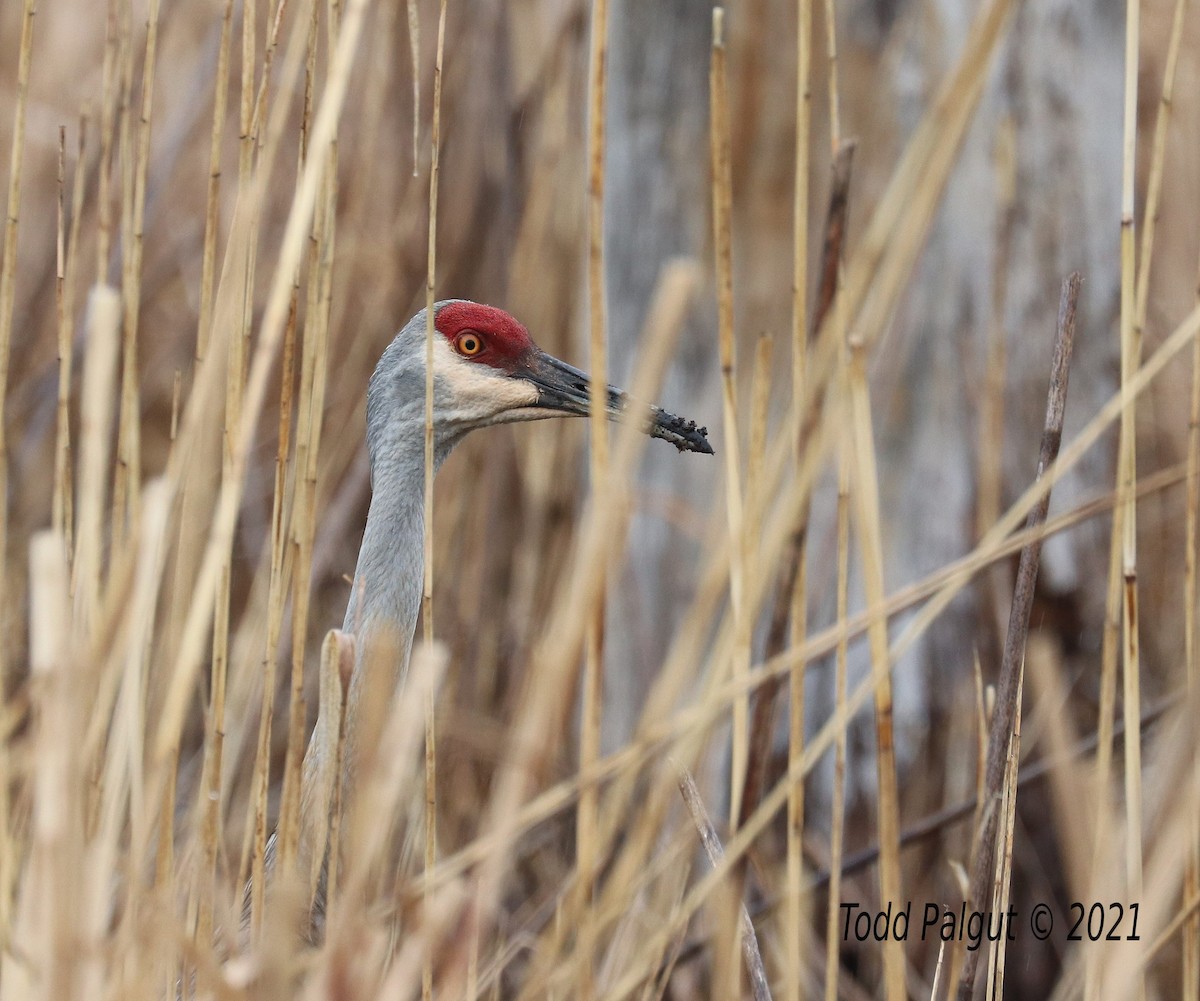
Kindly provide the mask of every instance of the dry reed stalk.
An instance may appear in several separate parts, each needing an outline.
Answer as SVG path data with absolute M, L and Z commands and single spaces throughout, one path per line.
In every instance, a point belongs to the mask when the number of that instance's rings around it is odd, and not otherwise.
M 192 893 L 196 895 L 188 906 L 188 919 L 197 947 L 208 946 L 214 932 L 214 903 L 221 832 L 221 785 L 226 727 L 226 693 L 229 669 L 229 632 L 233 574 L 233 538 L 223 555 L 212 622 L 212 648 L 209 676 L 209 703 L 205 718 L 204 761 L 196 805 L 199 841 L 198 871 Z M 232 28 L 228 5 L 222 29 L 221 51 L 217 57 L 217 80 L 210 139 L 208 203 L 205 214 L 204 255 L 200 285 L 200 319 L 196 344 L 196 358 L 205 359 L 211 332 L 212 268 L 215 264 L 217 213 L 216 198 L 220 187 L 220 136 L 224 123 L 224 97 L 227 88 L 221 59 L 227 60 Z M 227 430 L 222 453 L 222 480 L 233 474 L 233 444 L 229 436 L 241 418 L 242 395 L 245 390 L 245 361 L 250 315 L 245 305 L 240 326 L 242 336 L 235 336 L 226 358 L 226 397 L 224 401 L 224 426 Z M 246 277 L 245 302 L 252 298 L 252 278 Z M 250 175 L 239 180 L 248 185 Z M 246 171 L 250 170 L 250 160 L 246 157 Z
M 749 436 L 746 476 L 747 535 L 746 572 L 751 576 L 758 571 L 754 558 L 756 554 L 750 542 L 753 529 L 764 513 L 769 499 L 757 488 L 765 465 L 772 377 L 773 341 L 770 334 L 762 332 L 756 341 L 751 378 Z M 748 761 L 748 771 L 754 762 Z
M 67 467 L 69 460 L 69 399 L 70 391 L 71 339 L 65 311 L 65 219 L 66 127 L 60 124 L 57 167 L 55 296 L 57 347 L 59 365 L 57 417 L 55 447 L 55 470 L 51 509 L 51 528 L 63 536 L 68 554 L 70 550 L 70 541 L 66 534 L 66 525 L 70 518 L 66 506 L 66 493 L 70 488 L 67 479 Z
M 1089 824 L 1093 809 L 1089 799 L 1080 793 L 1088 788 L 1088 769 L 1075 765 L 1069 750 L 1078 744 L 1074 723 L 1069 712 L 1070 693 L 1060 652 L 1048 637 L 1035 632 L 1030 639 L 1026 655 L 1027 669 L 1036 703 L 1047 707 L 1047 714 L 1057 721 L 1043 730 L 1048 746 L 1044 756 L 1057 759 L 1064 764 L 1050 772 L 1050 790 L 1056 810 L 1059 839 L 1064 859 L 1065 882 L 1072 899 L 1086 899 L 1090 874 L 1086 855 L 1073 850 L 1075 846 L 1087 844 Z M 1143 713 L 1143 726 L 1147 714 Z
M 122 261 L 123 341 L 120 409 L 112 506 L 112 546 L 120 548 L 129 532 L 135 532 L 139 516 L 141 479 L 140 408 L 138 378 L 138 323 L 140 310 L 146 189 L 153 102 L 158 28 L 159 0 L 149 0 L 136 145 L 131 145 L 132 111 L 129 100 L 134 56 L 133 46 L 128 41 L 122 116 L 124 253 Z
M 412 129 L 413 163 L 412 175 L 415 179 L 418 175 L 419 164 L 420 126 L 420 37 L 419 4 L 418 0 L 406 0 L 407 22 L 410 46 L 410 56 L 412 67 L 412 114 L 413 120 Z
M 994 147 L 997 221 L 992 272 L 992 286 L 983 379 L 980 394 L 978 459 L 975 470 L 976 492 L 974 539 L 980 539 L 1001 515 L 1005 403 L 1004 395 L 1007 378 L 1007 326 L 1005 320 L 1010 262 L 1016 209 L 1016 126 L 1012 116 L 1004 116 L 998 127 Z M 986 609 L 982 619 L 988 659 L 998 664 L 1001 654 L 1002 612 L 1001 595 L 1009 590 L 1006 577 L 1001 570 L 984 578 L 981 597 Z
M 604 242 L 605 175 L 609 10 L 608 0 L 593 0 L 590 11 L 587 138 L 588 176 L 587 188 L 588 362 L 591 370 L 589 432 L 591 482 L 595 491 L 606 481 L 611 459 L 607 414 L 608 366 L 606 276 Z M 586 1000 L 596 996 L 593 958 L 598 942 L 591 903 L 599 864 L 598 833 L 598 789 L 591 784 L 581 786 L 576 815 L 577 910 L 580 916 L 579 970 L 577 996 Z M 585 641 L 579 725 L 579 769 L 581 774 L 593 766 L 601 754 L 604 672 L 607 572 L 603 564 L 597 569 L 599 591 Z
M 768 500 L 757 486 L 761 482 L 765 455 L 772 358 L 772 340 L 764 333 L 757 342 L 751 388 L 750 446 L 747 473 L 748 499 L 750 510 L 748 525 L 756 525 L 764 514 Z M 742 785 L 743 791 L 738 818 L 739 822 L 756 806 L 765 779 L 774 733 L 773 723 L 778 696 L 782 683 L 781 679 L 759 690 L 756 695 L 749 727 L 746 769 Z M 767 642 L 768 656 L 784 648 L 788 616 L 794 596 L 795 569 L 788 567 L 776 596 Z M 753 534 L 747 534 L 747 571 L 751 576 L 760 570 L 752 565 L 753 547 L 748 544 Z M 803 530 L 798 528 L 799 544 L 803 545 Z
M 101 108 L 99 128 L 100 145 L 98 173 L 96 260 L 95 285 L 108 282 L 112 232 L 111 167 L 119 82 L 117 70 L 119 51 L 118 4 L 111 1 L 108 5 L 105 34 L 100 103 Z
M 150 811 L 144 797 L 144 783 L 146 694 L 158 595 L 165 552 L 164 542 L 169 511 L 167 486 L 160 477 L 144 487 L 133 578 L 127 606 L 122 611 L 127 623 L 127 639 L 117 647 L 105 668 L 116 680 L 119 673 L 120 692 L 105 753 L 99 792 L 102 798 L 99 827 L 89 847 L 91 884 L 88 888 L 85 939 L 99 955 L 107 935 L 114 892 L 110 873 L 120 870 L 119 862 L 126 822 L 133 844 L 148 843 Z M 143 911 L 149 910 L 143 898 L 145 885 L 138 867 L 129 863 L 124 896 L 124 915 L 120 928 L 130 949 L 134 948 L 132 938 Z
M 306 703 L 304 692 L 304 671 L 313 543 L 316 527 L 316 476 L 326 391 L 329 312 L 328 259 L 333 250 L 333 224 L 330 201 L 335 196 L 336 134 L 330 140 L 307 248 L 305 318 L 301 349 L 289 546 L 291 553 L 292 610 L 291 663 L 287 743 L 279 821 L 279 860 L 281 869 L 291 874 L 293 865 L 299 863 L 301 876 L 311 861 L 301 854 L 301 804 L 305 795 L 303 773 Z M 320 4 L 313 4 L 309 17 L 307 49 L 304 128 L 302 135 L 307 138 L 311 124 L 311 95 L 316 83 Z M 310 145 L 301 148 L 305 161 L 312 153 Z M 300 278 L 293 280 L 294 290 Z
M 793 252 L 791 337 L 792 367 L 792 410 L 798 417 L 806 389 L 808 312 L 808 258 L 813 0 L 797 0 L 796 144 L 794 154 L 792 243 Z M 804 815 L 803 784 L 798 778 L 798 764 L 804 749 L 804 677 L 802 664 L 793 671 L 789 681 L 788 775 L 791 792 L 788 803 L 786 866 L 788 906 L 785 928 L 793 948 L 785 950 L 785 997 L 790 1001 L 799 1001 L 802 995 L 800 950 L 793 947 L 801 940 L 803 923 L 801 885 L 803 864 L 802 853 Z M 795 558 L 797 572 L 791 596 L 792 645 L 802 644 L 807 632 L 807 590 L 806 553 L 802 539 Z M 804 446 L 798 421 L 794 433 L 797 466 Z
M 296 491 L 294 478 L 289 492 L 288 458 L 291 453 L 293 432 L 298 417 L 293 411 L 296 386 L 296 347 L 300 268 L 294 272 L 282 350 L 277 448 L 275 461 L 266 610 L 265 644 L 261 664 L 263 678 L 257 743 L 251 787 L 251 808 L 248 812 L 239 882 L 250 881 L 250 926 L 253 939 L 260 937 L 265 913 L 266 872 L 265 867 L 268 832 L 268 803 L 271 738 L 274 718 L 276 668 L 287 595 L 294 575 L 295 547 L 288 543 L 295 509 Z M 308 154 L 315 80 L 315 23 L 318 9 L 315 2 L 311 8 L 306 46 L 306 82 L 301 113 L 299 163 L 301 170 Z M 243 86 L 253 86 L 253 73 Z M 243 118 L 249 113 L 243 97 Z M 310 267 L 311 286 L 317 284 Z M 293 726 L 289 719 L 289 739 Z
M 740 463 L 739 430 L 737 421 L 732 260 L 732 186 L 724 14 L 724 8 L 714 6 L 710 77 L 710 161 L 712 185 L 713 235 L 717 297 L 724 434 L 726 507 L 731 551 L 730 572 L 730 596 L 737 635 L 731 668 L 733 676 L 742 677 L 749 668 L 751 624 L 747 620 L 743 595 L 746 553 Z M 739 813 L 747 756 L 748 700 L 739 698 L 733 705 L 730 806 L 731 827 L 736 824 Z
M 21 192 L 22 172 L 31 57 L 33 21 L 37 0 L 24 0 L 18 56 L 17 86 L 10 156 L 3 243 L 3 257 L 0 261 L 0 415 L 5 413 L 14 312 L 17 241 Z M 8 609 L 7 576 L 2 570 L 7 565 L 8 538 L 8 447 L 4 421 L 0 419 L 0 504 L 3 508 L 0 512 L 0 609 Z M 9 652 L 6 644 L 0 644 L 0 709 L 5 703 L 4 689 L 7 685 Z M 7 806 L 0 810 L 0 820 L 7 820 Z
M 845 816 L 846 730 L 837 731 L 834 752 L 834 761 L 830 810 L 830 878 L 827 909 L 824 998 L 828 1001 L 836 1001 L 840 974 L 840 959 L 837 930 L 838 905 L 841 899 L 841 869 L 844 850 Z M 837 623 L 846 623 L 849 607 L 850 478 L 850 450 L 848 441 L 839 444 L 836 514 L 837 554 L 836 616 Z M 835 659 L 834 698 L 835 712 L 844 713 L 846 708 L 848 669 L 848 639 L 844 636 L 837 644 Z
M 879 489 L 865 360 L 865 348 L 860 342 L 850 342 L 849 390 L 852 408 L 851 451 L 853 466 L 850 476 L 863 565 L 864 587 L 868 607 L 881 608 L 885 598 L 882 527 L 879 503 Z M 878 780 L 877 822 L 880 847 L 880 901 L 883 906 L 901 902 L 901 877 L 899 861 L 899 798 L 895 756 L 891 681 L 886 618 L 876 615 L 868 626 L 875 706 L 876 757 Z M 883 946 L 884 984 L 888 1001 L 902 1001 L 906 997 L 903 943 L 891 937 Z
M 1143 215 L 1143 228 L 1133 304 L 1134 311 L 1132 339 L 1135 366 L 1140 355 L 1148 309 L 1149 281 L 1156 225 L 1159 213 L 1166 138 L 1179 54 L 1185 5 L 1183 0 L 1177 0 L 1172 20 L 1161 95 L 1155 122 L 1151 163 Z M 1125 525 L 1125 569 L 1127 657 L 1126 672 L 1130 672 L 1130 662 L 1136 666 L 1133 672 L 1136 680 L 1137 585 L 1130 580 L 1131 557 L 1136 558 L 1136 524 Z M 1132 202 L 1133 166 L 1127 166 L 1123 172 L 1123 198 L 1128 194 L 1128 214 L 1122 215 L 1122 302 L 1126 293 L 1124 267 L 1133 268 L 1132 245 L 1126 259 L 1126 217 L 1131 231 L 1128 240 L 1132 244 Z M 1193 927 L 1190 943 L 1185 942 L 1185 972 L 1183 981 L 1193 998 L 1200 992 L 1200 947 L 1195 943 L 1196 931 Z M 1127 70 L 1126 85 L 1133 88 L 1132 99 L 1127 91 L 1126 113 L 1134 109 L 1133 123 L 1126 126 L 1136 131 L 1136 74 L 1138 31 L 1134 27 L 1131 42 L 1127 36 L 1127 60 L 1132 56 L 1135 68 Z M 1130 893 L 1135 897 L 1140 895 L 1140 836 L 1137 843 L 1129 845 Z M 1139 745 L 1135 763 L 1138 768 L 1135 796 L 1130 802 L 1140 810 L 1140 736 L 1133 734 Z M 1126 699 L 1140 700 L 1140 693 L 1126 681 Z M 1127 140 L 1125 156 L 1133 160 L 1135 135 Z M 1130 3 L 1128 16 L 1132 25 L 1137 16 L 1137 6 Z M 1127 797 L 1130 793 L 1129 749 L 1127 745 Z M 1135 501 L 1130 499 L 1128 517 L 1134 522 Z M 1128 474 L 1136 483 L 1132 454 Z M 1137 452 L 1135 432 L 1131 427 L 1130 433 L 1134 438 L 1133 452 Z M 1123 359 L 1125 331 L 1122 327 Z M 1124 188 L 1127 179 L 1130 191 Z M 1192 976 L 1186 974 L 1190 965 Z M 1195 873 L 1189 869 L 1194 882 Z
M 232 539 L 222 556 L 212 627 L 212 644 L 203 767 L 196 806 L 198 821 L 199 851 L 187 922 L 197 947 L 206 946 L 213 940 L 214 913 L 221 820 L 221 788 L 227 678 L 229 666 L 229 643 L 233 550 Z M 244 388 L 245 339 L 236 337 L 226 359 L 225 418 L 226 439 L 222 455 L 222 479 L 233 474 L 230 433 L 238 424 Z M 197 336 L 196 354 L 203 359 L 209 331 L 203 329 Z M 223 110 L 225 79 L 219 75 L 217 86 L 222 95 L 215 98 L 217 108 Z M 209 197 L 216 200 L 215 182 L 210 169 Z M 210 154 L 210 168 L 219 155 L 215 141 Z M 131 327 L 127 310 L 127 334 L 136 328 L 136 317 Z M 206 259 L 210 239 L 215 242 L 215 231 L 211 236 L 206 232 Z M 213 134 L 217 136 L 218 123 L 214 112 Z M 210 294 L 212 276 L 207 275 Z M 209 207 L 215 216 L 215 203 Z
M 268 802 L 271 737 L 274 716 L 276 666 L 291 568 L 291 550 L 287 543 L 287 526 L 290 520 L 290 498 L 286 497 L 288 459 L 293 421 L 293 397 L 295 370 L 296 309 L 289 310 L 282 355 L 278 434 L 271 519 L 266 639 L 261 661 L 262 683 L 259 725 L 250 794 L 251 804 L 244 836 L 243 861 L 239 869 L 239 882 L 249 881 L 251 888 L 251 935 L 256 939 L 261 934 L 265 897 L 265 854 L 268 835 Z
M 434 388 L 433 341 L 435 335 L 434 292 L 436 273 L 437 220 L 441 118 L 442 81 L 447 0 L 440 0 L 433 87 L 427 272 L 426 277 L 426 372 L 424 444 L 424 585 L 421 606 L 424 641 L 428 648 L 433 644 L 433 489 L 434 467 L 433 423 L 433 394 Z M 432 903 L 432 874 L 436 861 L 436 777 L 435 688 L 429 688 L 425 708 L 425 853 L 424 901 L 427 915 Z M 430 1001 L 433 991 L 432 947 L 423 952 L 422 997 Z M 417 98 L 416 81 L 420 67 L 414 59 L 414 102 Z M 417 120 L 414 116 L 414 138 L 417 134 Z M 414 31 L 414 51 L 417 44 Z
M 1165 160 L 1166 137 L 1169 123 L 1181 42 L 1186 0 L 1176 0 L 1173 15 L 1166 56 L 1161 94 L 1156 114 L 1150 166 L 1143 212 L 1143 224 L 1137 264 L 1135 301 L 1136 305 L 1135 323 L 1139 345 L 1145 329 L 1148 308 L 1149 282 L 1156 227 L 1160 211 L 1162 182 Z
M 1003 812 L 1003 824 L 997 826 L 997 859 L 989 903 L 991 914 L 1007 914 L 1009 907 L 1012 870 L 1012 853 L 1017 791 L 1017 772 L 1021 749 L 1022 696 L 1024 675 L 1023 670 L 1018 680 L 1015 702 L 1016 707 L 1009 738 L 1002 796 L 999 807 Z M 993 1001 L 1003 999 L 1004 971 L 1007 938 L 1007 934 L 991 944 L 985 996 Z
M 711 865 L 715 866 L 719 864 L 724 854 L 720 839 L 704 805 L 702 797 L 690 773 L 685 769 L 679 769 L 678 785 Z M 741 945 L 751 983 L 752 995 L 756 1001 L 770 1001 L 771 995 L 763 961 L 756 934 L 748 912 L 744 904 L 739 901 L 739 919 L 741 926 Z
M 72 620 L 78 634 L 86 635 L 95 618 L 99 606 L 102 568 L 101 529 L 110 445 L 109 433 L 116 369 L 120 298 L 116 291 L 106 286 L 95 286 L 89 296 L 88 313 L 89 336 L 84 365 L 80 418 L 80 468 L 78 480 L 76 551 L 72 562 L 74 609 Z
M 989 735 L 982 825 L 978 832 L 968 899 L 974 906 L 990 897 L 989 888 L 996 886 L 992 863 L 999 819 L 1000 798 L 1004 789 L 1010 743 L 1019 715 L 1025 651 L 1041 546 L 1036 540 L 1022 549 L 1017 574 Z M 1075 315 L 1081 281 L 1079 273 L 1072 273 L 1062 285 L 1048 395 L 1045 425 L 1041 444 L 1035 485 L 1045 480 L 1058 463 L 1075 326 Z M 970 1001 L 974 987 L 979 952 L 967 952 L 958 992 L 959 1001 Z M 1026 526 L 1034 529 L 1045 521 L 1050 496 L 1048 489 L 1030 512 Z
M 76 896 L 81 870 L 81 774 L 71 752 L 71 736 L 78 726 L 81 706 L 76 695 L 81 665 L 75 658 L 72 637 L 68 576 L 62 538 L 55 532 L 40 532 L 30 539 L 30 672 L 35 755 L 30 781 L 33 785 L 28 871 L 18 899 L 12 951 L 6 949 L 5 975 L 1 989 L 5 998 L 32 997 L 52 998 L 68 996 L 71 985 L 71 954 L 81 930 Z
M 1197 650 L 1197 524 L 1200 519 L 1200 338 L 1193 343 L 1192 362 L 1192 382 L 1189 415 L 1186 466 L 1185 534 L 1184 601 L 1184 671 L 1189 693 L 1194 699 L 1200 679 L 1200 662 Z M 1185 1001 L 1198 1001 L 1200 997 L 1200 915 L 1193 913 L 1185 925 L 1183 947 L 1183 974 Z M 1184 879 L 1184 894 L 1189 900 L 1200 894 L 1200 822 L 1193 818 L 1189 835 L 1188 856 Z M 1193 764 L 1193 775 L 1200 774 L 1200 756 Z M 1198 277 L 1196 299 L 1200 302 L 1200 277 Z
M 836 157 L 842 147 L 840 113 L 840 99 L 838 81 L 838 53 L 836 19 L 836 6 L 833 0 L 824 0 L 824 13 L 827 71 L 827 91 L 830 132 L 830 142 L 832 154 Z
M 253 162 L 255 122 L 255 68 L 257 53 L 256 33 L 258 16 L 258 0 L 243 0 L 240 96 L 239 105 L 239 150 L 238 173 L 239 192 L 244 191 L 251 177 Z
M 725 456 L 725 494 L 728 536 L 732 554 L 730 564 L 730 602 L 733 610 L 734 642 L 729 671 L 733 678 L 743 678 L 750 669 L 753 622 L 746 609 L 745 592 L 749 545 L 747 535 L 740 456 L 740 431 L 737 418 L 736 385 L 736 354 L 733 297 L 732 230 L 732 166 L 723 6 L 714 6 L 712 14 L 712 37 L 710 71 L 710 161 L 713 231 Z M 735 829 L 741 812 L 744 779 L 749 758 L 749 697 L 735 699 L 732 709 L 729 806 L 730 828 Z M 721 910 L 722 919 L 729 920 L 733 943 L 728 972 L 733 979 L 726 989 L 737 992 L 741 981 L 736 959 L 741 926 Z M 718 962 L 715 974 L 719 979 L 722 964 Z
M 1118 448 L 1118 486 L 1123 502 L 1116 508 L 1121 518 L 1114 518 L 1114 548 L 1118 543 L 1115 530 L 1119 520 L 1121 556 L 1121 581 L 1117 588 L 1121 596 L 1123 710 L 1126 727 L 1124 747 L 1126 890 L 1131 900 L 1142 900 L 1142 791 L 1140 715 L 1140 635 L 1137 572 L 1136 455 L 1136 406 L 1131 400 L 1122 410 Z M 1141 332 L 1139 328 L 1136 292 L 1135 174 L 1140 18 L 1139 4 L 1132 0 L 1126 4 L 1124 107 L 1124 131 L 1122 163 L 1120 317 L 1121 383 L 1128 381 L 1137 370 L 1141 355 Z M 1144 996 L 1144 985 L 1139 978 L 1135 991 L 1138 998 Z
M 1140 898 L 1138 940 L 1125 940 L 1099 951 L 1099 980 L 1104 986 L 1104 997 L 1131 998 L 1143 989 L 1147 964 L 1164 940 L 1167 929 L 1173 924 L 1172 915 L 1186 864 L 1190 819 L 1197 810 L 1193 772 L 1196 746 L 1191 724 L 1195 711 L 1194 702 L 1176 716 L 1172 726 L 1166 727 L 1148 754 L 1155 762 L 1150 793 L 1151 813 L 1155 834 L 1146 857 L 1144 896 Z M 1115 850 L 1110 858 L 1110 872 L 1120 873 L 1118 855 Z M 1107 886 L 1119 893 L 1119 877 L 1108 881 Z
M 218 339 L 219 352 L 224 353 L 227 386 L 244 387 L 252 319 L 260 205 L 282 131 L 282 119 L 278 112 L 264 140 L 260 123 L 265 113 L 265 97 L 284 5 L 275 5 L 259 89 L 255 97 L 256 5 L 248 3 L 243 11 L 242 58 L 239 111 L 238 204 L 224 257 L 217 299 L 209 309 L 214 318 L 197 336 L 197 352 L 202 348 L 206 359 L 213 327 L 234 329 Z M 252 803 L 244 838 L 240 874 L 243 887 L 247 873 L 251 876 L 251 931 L 256 934 L 262 920 L 263 879 L 252 879 L 261 869 L 266 837 L 265 827 L 267 764 L 260 753 L 252 782 Z M 268 576 L 267 644 L 270 651 L 262 672 L 264 689 L 270 693 L 260 717 L 260 746 L 269 739 L 273 719 L 275 662 L 282 610 L 274 617 L 271 595 L 282 605 L 285 591 L 270 589 L 281 584 L 278 576 Z M 184 525 L 195 520 L 188 507 L 199 507 L 203 513 L 214 498 L 199 494 L 184 481 L 180 506 L 181 544 L 177 567 L 194 567 L 199 559 L 198 538 L 185 549 Z M 292 348 L 295 332 L 296 288 L 298 277 L 294 277 L 285 332 L 283 396 L 288 398 L 288 415 L 281 416 L 281 454 L 287 455 L 287 443 L 282 427 L 290 418 Z M 302 9 L 293 26 L 290 68 L 284 75 L 285 86 L 294 78 L 300 66 L 299 42 L 309 8 Z M 290 509 L 276 507 L 272 516 L 271 570 L 275 568 L 284 526 L 289 522 Z M 215 392 L 215 381 L 196 385 L 188 414 L 196 414 L 206 393 Z M 233 452 L 233 423 L 226 424 L 221 476 L 226 477 L 226 460 Z M 307 102 L 302 115 L 302 146 L 310 112 Z M 214 619 L 214 634 L 228 635 L 228 627 Z M 256 139 L 258 143 L 260 177 L 255 178 Z M 176 636 L 170 646 L 178 651 L 181 642 Z M 208 379 L 215 380 L 216 367 L 210 367 Z M 283 493 L 277 477 L 276 501 Z M 224 76 L 219 76 L 218 89 L 223 89 Z M 215 151 L 210 146 L 210 167 Z M 218 116 L 214 107 L 214 131 Z
M 341 701 L 337 704 L 337 730 L 335 752 L 331 759 L 332 783 L 332 795 L 327 811 L 328 819 L 327 838 L 317 842 L 313 855 L 315 871 L 317 852 L 328 859 L 325 892 L 325 900 L 335 899 L 338 891 L 341 855 L 341 834 L 344 815 L 345 792 L 342 780 L 345 767 L 345 753 L 347 740 L 346 725 L 346 698 L 348 694 L 355 660 L 354 638 L 338 632 L 339 660 L 338 665 Z M 332 687 L 326 680 L 326 684 L 332 695 Z M 312 913 L 312 902 L 310 902 L 310 917 Z
M 216 247 L 219 224 L 219 205 L 221 170 L 221 143 L 225 128 L 228 88 L 229 59 L 232 40 L 232 22 L 233 0 L 225 0 L 214 80 L 214 99 L 211 131 L 203 249 L 202 253 L 199 316 L 194 358 L 199 362 L 206 356 L 211 324 L 216 258 Z

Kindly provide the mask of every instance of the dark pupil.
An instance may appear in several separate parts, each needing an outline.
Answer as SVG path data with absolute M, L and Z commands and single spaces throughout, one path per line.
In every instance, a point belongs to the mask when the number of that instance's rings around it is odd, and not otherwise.
M 473 353 L 477 347 L 477 341 L 472 337 L 468 337 L 464 339 L 464 349 L 468 352 Z

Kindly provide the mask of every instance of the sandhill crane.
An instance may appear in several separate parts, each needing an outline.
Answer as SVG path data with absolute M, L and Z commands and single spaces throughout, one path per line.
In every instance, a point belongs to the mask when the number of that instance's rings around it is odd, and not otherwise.
M 399 651 L 387 666 L 389 678 L 372 680 L 372 691 L 394 691 L 407 665 L 421 600 L 423 581 L 427 319 L 423 308 L 403 328 L 385 350 L 371 378 L 367 398 L 367 442 L 371 472 L 372 496 L 343 629 L 356 636 L 356 659 L 346 709 L 346 782 L 353 769 L 356 727 L 363 690 L 363 652 L 374 633 L 386 632 Z M 590 413 L 589 376 L 538 349 L 521 323 L 501 309 L 465 300 L 445 300 L 435 304 L 433 438 L 435 472 L 452 449 L 470 430 L 484 426 Z M 685 450 L 712 454 L 705 428 L 652 406 L 644 430 Z M 620 419 L 629 404 L 623 391 L 607 387 L 607 411 L 610 419 Z M 316 770 L 317 743 L 314 738 L 305 761 L 306 776 Z M 323 910 L 323 892 L 318 888 L 317 911 Z

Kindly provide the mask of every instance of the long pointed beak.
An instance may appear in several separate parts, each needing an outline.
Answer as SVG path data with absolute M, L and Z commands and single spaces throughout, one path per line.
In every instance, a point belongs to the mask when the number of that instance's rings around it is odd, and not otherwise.
M 526 368 L 519 372 L 519 377 L 530 381 L 538 390 L 536 407 L 565 414 L 586 415 L 591 411 L 591 381 L 587 374 L 539 350 L 534 353 Z M 619 421 L 641 412 L 647 416 L 643 431 L 649 435 L 667 441 L 681 450 L 713 455 L 713 450 L 707 439 L 707 427 L 697 427 L 695 422 L 669 413 L 655 406 L 645 408 L 635 405 L 626 393 L 609 385 L 606 394 L 606 412 L 610 420 Z

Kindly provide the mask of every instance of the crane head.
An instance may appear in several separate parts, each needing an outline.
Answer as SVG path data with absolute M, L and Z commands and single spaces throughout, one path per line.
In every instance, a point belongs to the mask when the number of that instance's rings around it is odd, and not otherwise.
M 435 433 L 446 448 L 472 428 L 565 416 L 585 416 L 591 411 L 590 377 L 538 348 L 523 325 L 502 309 L 464 300 L 446 300 L 436 304 L 433 355 Z M 384 354 L 373 378 L 368 405 L 368 433 L 384 419 L 381 400 L 389 400 L 392 413 L 402 402 L 409 422 L 423 418 L 427 318 L 423 310 L 407 324 Z M 633 415 L 644 420 L 644 432 L 673 444 L 680 450 L 712 454 L 706 428 L 655 407 L 633 407 L 626 393 L 606 386 L 606 413 L 611 420 L 621 420 Z

